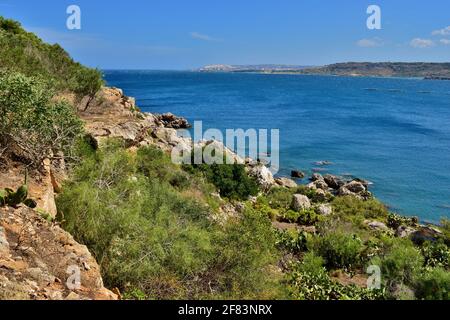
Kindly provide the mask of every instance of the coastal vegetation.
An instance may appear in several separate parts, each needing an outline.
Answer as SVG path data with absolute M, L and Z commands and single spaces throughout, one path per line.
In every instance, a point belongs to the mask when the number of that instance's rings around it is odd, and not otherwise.
M 8 168 L 8 160 L 20 162 L 40 173 L 44 159 L 63 158 L 69 163 L 67 176 L 57 197 L 58 217 L 39 222 L 59 224 L 79 242 L 86 245 L 98 262 L 105 285 L 121 294 L 123 299 L 301 299 L 318 300 L 429 299 L 450 299 L 450 221 L 444 220 L 440 226 L 421 225 L 417 219 L 399 216 L 391 212 L 368 191 L 367 183 L 359 179 L 344 181 L 335 176 L 315 174 L 308 186 L 286 187 L 272 183 L 270 188 L 261 188 L 246 165 L 205 165 L 182 166 L 172 163 L 169 152 L 156 143 L 141 144 L 112 138 L 99 141 L 87 133 L 74 105 L 54 98 L 63 92 L 87 97 L 91 102 L 102 84 L 100 73 L 77 64 L 58 46 L 45 44 L 32 34 L 24 31 L 18 23 L 0 18 L 0 121 L 1 165 Z M 368 267 L 380 268 L 379 286 L 371 287 Z M 133 109 L 132 119 L 145 119 L 144 115 Z M 1 206 L 8 206 L 2 193 Z M 114 101 L 130 102 L 120 96 Z

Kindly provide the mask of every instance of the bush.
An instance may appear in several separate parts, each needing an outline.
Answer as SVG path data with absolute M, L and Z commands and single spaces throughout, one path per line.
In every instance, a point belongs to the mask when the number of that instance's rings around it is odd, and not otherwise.
M 332 203 L 334 210 L 335 214 L 339 215 L 343 217 L 362 217 L 368 219 L 382 219 L 388 217 L 388 211 L 385 205 L 375 199 L 372 199 L 364 201 L 351 196 L 345 196 L 343 197 L 336 197 Z
M 361 265 L 362 259 L 362 253 L 364 249 L 364 245 L 360 239 L 353 235 L 337 231 L 325 235 L 321 238 L 316 238 L 312 245 L 315 250 L 325 259 L 326 266 L 329 268 L 345 268 L 350 269 Z
M 319 221 L 320 220 L 320 216 L 316 213 L 314 209 L 304 209 L 306 210 L 299 211 L 289 210 L 284 213 L 281 218 L 281 220 L 291 223 L 297 223 L 303 225 L 313 225 Z
M 277 238 L 276 243 L 278 247 L 282 250 L 286 250 L 293 253 L 297 254 L 307 250 L 307 243 L 310 236 L 309 234 L 303 231 L 299 231 L 294 229 L 291 230 L 277 231 Z
M 275 262 L 275 238 L 268 218 L 247 211 L 239 222 L 230 222 L 222 228 L 211 223 L 208 217 L 208 209 L 204 203 L 184 196 L 171 185 L 171 170 L 182 172 L 169 162 L 166 155 L 151 148 L 139 150 L 135 156 L 123 149 L 118 142 L 109 142 L 105 147 L 88 156 L 74 169 L 72 181 L 65 185 L 63 193 L 57 197 L 58 216 L 63 226 L 80 242 L 87 245 L 100 264 L 105 284 L 109 287 L 119 287 L 129 298 L 170 299 L 216 297 L 240 298 L 245 297 L 260 298 L 274 295 L 276 286 L 269 278 L 266 271 L 270 263 Z
M 293 265 L 293 269 L 288 275 L 288 283 L 290 295 L 295 299 L 300 300 L 370 300 L 383 299 L 385 294 L 380 290 L 370 290 L 353 285 L 345 286 L 333 281 L 328 275 L 324 266 L 324 261 L 322 257 L 318 256 L 313 252 L 308 252 L 304 257 L 302 262 Z
M 371 264 L 380 266 L 382 271 L 383 276 L 388 286 L 391 287 L 395 284 L 402 284 L 409 285 L 413 284 L 415 279 L 422 268 L 424 263 L 424 259 L 420 252 L 415 248 L 410 240 L 404 239 L 395 239 L 393 242 L 387 253 L 384 257 L 379 257 L 372 260 Z
M 423 256 L 425 260 L 425 266 L 430 267 L 437 267 L 450 268 L 450 251 L 446 244 L 439 242 L 425 242 L 421 247 L 421 251 Z
M 97 70 L 87 68 L 78 63 L 74 62 L 67 52 L 57 44 L 51 45 L 45 43 L 35 35 L 24 30 L 18 22 L 0 17 L 0 70 L 8 70 L 16 72 L 20 72 L 28 76 L 39 76 L 48 84 L 53 88 L 59 92 L 63 92 L 70 91 L 76 93 L 80 97 L 88 95 L 92 96 L 103 86 L 102 74 Z
M 292 202 L 293 193 L 294 192 L 286 188 L 272 188 L 268 193 L 266 197 L 270 206 L 275 209 L 281 209 L 285 210 L 289 209 L 290 206 Z
M 234 163 L 236 164 L 218 164 L 184 165 L 183 168 L 188 172 L 201 172 L 204 174 L 208 181 L 215 185 L 219 191 L 221 196 L 231 199 L 242 200 L 247 200 L 249 196 L 254 196 L 258 194 L 259 190 L 258 186 L 255 180 L 249 176 L 245 170 L 245 166 L 240 164 Z
M 326 202 L 330 202 L 334 199 L 334 195 L 328 194 L 325 198 L 325 202 L 323 196 L 324 195 L 319 195 L 316 190 L 307 187 L 303 185 L 300 185 L 297 189 L 295 193 L 297 194 L 301 194 L 307 196 L 312 202 L 317 203 Z
M 435 268 L 421 275 L 418 279 L 416 285 L 416 298 L 424 300 L 450 300 L 450 272 L 442 268 Z
M 68 153 L 83 132 L 83 124 L 74 111 L 73 107 L 64 102 L 51 102 L 52 94 L 48 87 L 40 80 L 35 78 L 30 78 L 18 73 L 0 73 L 0 146 L 14 152 L 19 156 L 36 166 L 40 165 L 43 159 L 48 158 L 60 151 Z

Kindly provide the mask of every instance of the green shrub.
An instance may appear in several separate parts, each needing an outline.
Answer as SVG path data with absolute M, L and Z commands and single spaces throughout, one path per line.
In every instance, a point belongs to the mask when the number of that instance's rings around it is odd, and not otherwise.
M 361 265 L 362 259 L 362 253 L 364 249 L 364 245 L 360 239 L 354 235 L 337 231 L 325 235 L 322 237 L 317 237 L 312 244 L 314 249 L 325 259 L 326 266 L 329 268 L 346 268 L 350 269 Z
M 354 216 L 361 217 L 368 219 L 382 219 L 388 217 L 388 211 L 385 205 L 375 199 L 372 199 L 364 201 L 351 196 L 345 196 L 343 197 L 337 197 L 333 200 L 332 204 L 334 209 L 335 214 L 344 217 L 350 217 Z
M 423 300 L 450 300 L 450 273 L 448 270 L 441 268 L 435 268 L 419 276 L 416 285 L 416 298 Z
M 448 245 L 446 246 L 450 246 L 450 219 L 442 219 L 441 224 L 441 228 L 445 238 L 445 243 Z
M 334 197 L 331 193 L 326 196 L 324 202 L 323 195 L 319 195 L 316 190 L 307 187 L 303 185 L 300 185 L 295 192 L 297 194 L 301 194 L 307 196 L 313 203 L 330 202 L 334 199 Z
M 74 62 L 67 52 L 57 44 L 51 45 L 45 43 L 35 35 L 24 30 L 18 22 L 0 17 L 0 70 L 8 70 L 22 73 L 28 76 L 40 76 L 46 83 L 59 92 L 71 91 L 77 94 L 81 97 L 87 95 L 92 96 L 103 86 L 102 74 L 97 70 L 87 68 L 78 63 Z
M 248 175 L 245 169 L 245 166 L 240 164 L 234 163 L 236 164 L 218 164 L 184 165 L 183 168 L 188 172 L 201 172 L 204 174 L 208 181 L 215 185 L 219 191 L 221 196 L 232 199 L 241 200 L 247 200 L 249 196 L 254 196 L 258 194 L 259 190 L 256 181 Z
M 370 290 L 353 285 L 345 286 L 338 283 L 332 280 L 327 273 L 324 267 L 324 261 L 322 257 L 318 256 L 313 252 L 308 252 L 304 257 L 302 262 L 294 264 L 291 271 L 288 275 L 288 287 L 290 295 L 295 299 L 300 300 L 375 300 L 384 298 L 384 294 L 382 290 Z
M 425 260 L 425 266 L 430 267 L 437 267 L 450 268 L 450 250 L 445 243 L 439 242 L 425 242 L 420 248 Z
M 401 226 L 413 226 L 417 224 L 417 218 L 404 217 L 397 214 L 391 213 L 388 214 L 387 224 L 390 228 L 395 229 L 399 228 Z
M 43 159 L 48 158 L 60 151 L 68 153 L 83 132 L 83 124 L 75 113 L 73 107 L 64 102 L 51 102 L 52 93 L 49 88 L 40 80 L 36 78 L 30 78 L 18 73 L 0 73 L 0 146 L 11 151 L 28 162 L 36 166 L 41 165 Z
M 296 254 L 307 250 L 307 243 L 310 236 L 308 233 L 294 229 L 290 229 L 292 230 L 277 231 L 277 238 L 276 243 L 279 248 L 283 250 L 287 250 L 289 252 L 296 253 Z
M 268 193 L 266 196 L 269 204 L 272 208 L 277 209 L 281 209 L 286 210 L 290 208 L 291 202 L 292 204 L 293 191 L 290 190 L 286 188 L 272 188 Z
M 99 262 L 105 283 L 109 287 L 118 287 L 131 298 L 168 299 L 215 297 L 241 298 L 245 297 L 260 298 L 274 295 L 277 291 L 276 286 L 267 274 L 268 265 L 275 262 L 275 238 L 268 218 L 252 212 L 246 212 L 240 221 L 231 221 L 222 228 L 211 223 L 208 217 L 209 210 L 204 203 L 182 195 L 178 188 L 171 185 L 173 164 L 169 162 L 166 155 L 151 148 L 139 150 L 135 156 L 123 149 L 118 141 L 113 141 L 85 158 L 74 170 L 72 178 L 57 199 L 58 217 L 62 224 L 79 242 L 86 244 Z
M 410 240 L 406 239 L 395 239 L 385 255 L 381 257 L 374 258 L 370 264 L 381 266 L 382 275 L 388 287 L 392 287 L 395 283 L 409 285 L 413 283 L 424 264 L 424 259 L 420 252 L 414 246 Z

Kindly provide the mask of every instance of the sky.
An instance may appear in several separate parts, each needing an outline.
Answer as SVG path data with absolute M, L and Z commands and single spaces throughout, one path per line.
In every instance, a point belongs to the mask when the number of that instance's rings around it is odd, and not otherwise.
M 314 0 L 130 0 L 126 1 L 88 0 L 0 0 L 0 15 L 20 21 L 27 30 L 34 32 L 45 41 L 62 45 L 77 61 L 90 66 L 105 69 L 191 69 L 210 64 L 267 64 L 320 65 L 350 61 L 409 61 L 450 62 L 450 1 L 446 0 Z M 381 10 L 381 30 L 370 30 L 367 26 L 367 8 L 371 5 L 377 5 Z M 70 15 L 66 12 L 69 5 L 77 5 L 81 11 L 81 30 L 68 30 L 66 22 Z

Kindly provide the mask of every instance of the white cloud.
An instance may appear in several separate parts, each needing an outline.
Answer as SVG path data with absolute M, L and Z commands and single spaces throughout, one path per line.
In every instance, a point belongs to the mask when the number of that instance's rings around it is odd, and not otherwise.
M 411 39 L 410 45 L 411 47 L 418 48 L 427 48 L 432 47 L 435 45 L 434 41 L 427 39 L 416 38 L 412 40 Z
M 450 45 L 450 39 L 441 39 L 440 42 L 441 43 L 445 45 Z
M 217 42 L 218 41 L 223 41 L 220 39 L 218 39 L 205 34 L 203 34 L 196 32 L 190 32 L 191 39 L 192 38 L 197 40 L 208 41 L 213 41 Z
M 450 35 L 450 26 L 447 27 L 442 29 L 436 30 L 432 32 L 432 35 L 438 35 L 443 36 Z
M 362 39 L 357 42 L 357 44 L 359 47 L 370 48 L 383 46 L 384 44 L 381 38 L 373 38 L 371 39 Z

